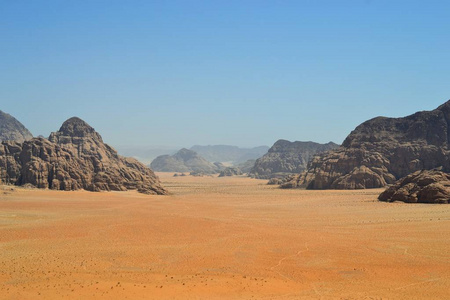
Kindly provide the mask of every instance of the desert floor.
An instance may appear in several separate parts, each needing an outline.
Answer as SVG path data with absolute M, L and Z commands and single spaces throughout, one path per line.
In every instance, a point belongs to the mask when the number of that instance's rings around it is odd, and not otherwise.
M 382 190 L 334 191 L 283 190 L 267 185 L 265 181 L 246 178 L 176 177 L 160 172 L 160 178 L 173 195 L 167 196 L 148 196 L 132 192 L 64 192 L 4 187 L 0 188 L 0 299 L 306 299 L 450 299 L 450 205 L 432 205 L 377 202 L 376 197 Z

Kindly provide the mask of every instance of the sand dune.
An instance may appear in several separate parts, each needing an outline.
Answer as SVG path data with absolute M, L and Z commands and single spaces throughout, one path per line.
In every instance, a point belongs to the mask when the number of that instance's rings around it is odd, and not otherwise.
M 132 192 L 67 192 L 3 187 L 0 192 L 0 299 L 7 299 L 449 299 L 450 293 L 450 206 L 444 205 L 385 203 L 375 200 L 382 190 L 332 191 L 283 190 L 265 185 L 266 181 L 246 178 L 174 177 L 170 174 L 160 173 L 162 183 L 173 194 L 168 196 L 148 196 Z

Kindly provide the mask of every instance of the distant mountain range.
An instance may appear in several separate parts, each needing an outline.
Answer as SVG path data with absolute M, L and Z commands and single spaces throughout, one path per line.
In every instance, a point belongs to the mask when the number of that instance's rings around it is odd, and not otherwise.
M 209 145 L 205 146 L 195 145 L 189 149 L 196 152 L 207 160 L 211 162 L 229 162 L 234 165 L 242 163 L 248 160 L 255 160 L 259 158 L 265 154 L 269 150 L 269 146 L 262 146 L 250 148 L 241 148 L 236 146 L 224 145 Z
M 159 156 L 153 160 L 150 166 L 154 171 L 167 172 L 191 172 L 207 174 L 213 174 L 219 172 L 218 167 L 212 163 L 206 160 L 195 152 L 189 149 L 183 148 L 173 155 L 163 155 Z
M 145 164 L 149 164 L 157 157 L 163 155 L 172 155 L 176 153 L 180 148 L 176 148 L 159 146 L 155 147 L 135 146 L 117 146 L 116 148 L 121 155 L 132 157 L 140 161 Z
M 237 146 L 227 145 L 208 145 L 206 146 L 196 145 L 188 149 L 195 152 L 211 163 L 220 162 L 228 163 L 228 165 L 236 165 L 247 161 L 248 160 L 255 160 L 260 157 L 261 157 L 268 151 L 269 147 L 267 146 L 262 146 L 250 148 L 241 148 Z M 133 157 L 146 164 L 150 164 L 156 157 L 163 155 L 173 155 L 182 148 L 158 146 L 159 147 L 127 146 L 119 146 L 116 147 L 121 154 L 125 156 Z

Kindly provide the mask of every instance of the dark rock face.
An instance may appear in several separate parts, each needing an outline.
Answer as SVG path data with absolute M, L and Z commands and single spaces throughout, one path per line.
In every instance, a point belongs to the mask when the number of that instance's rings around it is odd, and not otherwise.
M 279 140 L 267 151 L 269 152 L 262 157 L 257 159 L 254 166 L 250 172 L 250 176 L 255 178 L 266 179 L 276 177 L 280 178 L 290 174 L 300 173 L 306 170 L 308 162 L 315 154 L 337 148 L 339 146 L 331 142 L 326 144 L 322 144 L 311 142 L 302 142 L 298 141 L 294 142 L 290 142 L 286 140 Z
M 435 170 L 424 170 L 415 172 L 399 180 L 380 195 L 378 199 L 381 201 L 386 201 L 390 202 L 397 201 L 401 201 L 411 203 L 450 203 L 450 174 Z
M 224 170 L 220 172 L 219 177 L 232 176 L 242 175 L 243 174 L 241 170 L 239 168 L 235 167 L 228 167 L 224 169 Z
M 3 112 L 0 109 L 0 141 L 15 141 L 21 143 L 25 141 L 25 140 L 29 140 L 33 138 L 33 136 L 27 128 L 15 118 L 8 114 Z
M 134 159 L 119 156 L 115 150 L 103 142 L 101 136 L 91 127 L 79 118 L 71 118 L 64 123 L 59 131 L 51 134 L 48 140 L 44 138 L 35 138 L 22 144 L 14 142 L 2 142 L 0 149 L 0 181 L 10 184 L 22 185 L 30 184 L 40 188 L 47 188 L 57 190 L 74 190 L 83 189 L 91 191 L 124 191 L 128 189 L 134 189 L 147 194 L 166 194 L 167 192 L 160 184 L 159 180 L 151 170 Z
M 209 162 L 200 156 L 194 151 L 183 148 L 175 154 L 171 156 L 167 155 L 163 155 L 156 158 L 152 162 L 150 166 L 153 170 L 163 172 L 190 172 L 206 174 L 212 174 L 217 173 L 219 167 Z
M 307 172 L 297 177 L 297 182 L 292 183 L 293 187 L 304 186 L 310 189 L 352 189 L 375 188 L 386 186 L 405 176 L 418 170 L 442 167 L 445 172 L 450 171 L 449 149 L 450 133 L 449 125 L 450 117 L 450 100 L 433 111 L 424 111 L 402 118 L 392 118 L 378 117 L 363 123 L 350 133 L 340 148 L 317 156 L 309 164 Z

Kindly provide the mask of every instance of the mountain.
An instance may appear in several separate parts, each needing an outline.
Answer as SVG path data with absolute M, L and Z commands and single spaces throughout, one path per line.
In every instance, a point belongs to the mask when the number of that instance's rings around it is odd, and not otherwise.
M 249 173 L 254 166 L 256 161 L 257 160 L 251 159 L 244 162 L 237 164 L 236 167 L 240 169 L 243 173 Z
M 91 191 L 108 191 L 112 190 L 121 191 L 132 189 L 148 194 L 166 194 L 167 192 L 161 185 L 158 179 L 150 169 L 134 159 L 122 157 L 112 148 L 104 143 L 99 133 L 81 119 L 74 117 L 64 122 L 59 131 L 50 134 L 49 139 L 41 138 L 34 138 L 22 143 L 6 141 L 0 145 L 0 182 L 19 185 L 30 184 L 39 188 L 47 188 L 57 190 L 74 190 L 83 189 Z
M 339 149 L 316 156 L 311 162 L 306 173 L 293 179 L 288 185 L 293 186 L 305 186 L 310 189 L 357 189 L 382 187 L 392 183 L 401 178 L 419 170 L 428 170 L 441 167 L 444 172 L 450 171 L 450 152 L 449 148 L 450 136 L 450 100 L 432 111 L 422 111 L 403 118 L 396 118 L 378 117 L 364 122 L 348 135 L 343 144 Z
M 211 162 L 230 162 L 235 165 L 246 161 L 252 159 L 256 159 L 264 155 L 270 147 L 265 146 L 261 146 L 252 148 L 240 148 L 236 146 L 222 145 L 211 145 L 205 146 L 195 145 L 189 149 L 196 152 L 207 160 Z
M 0 141 L 16 141 L 21 143 L 25 141 L 25 140 L 29 140 L 33 138 L 33 136 L 29 130 L 21 123 L 16 119 L 10 115 L 0 110 Z
M 307 167 L 308 162 L 315 154 L 337 148 L 340 146 L 332 142 L 325 144 L 321 144 L 313 142 L 304 142 L 298 141 L 292 142 L 285 140 L 278 140 L 268 151 L 264 156 L 256 160 L 254 167 L 250 170 L 250 176 L 253 177 L 263 179 L 268 179 L 274 177 L 283 177 L 287 175 L 303 172 Z
M 159 156 L 153 160 L 150 166 L 153 170 L 163 172 L 192 172 L 208 174 L 213 174 L 217 172 L 218 167 L 214 164 L 208 161 L 195 152 L 189 149 L 183 148 L 173 155 L 165 155 Z
M 180 148 L 165 147 L 164 146 L 156 147 L 141 146 L 127 145 L 122 145 L 115 147 L 122 155 L 135 158 L 145 164 L 149 164 L 157 157 L 166 154 L 172 155 L 176 153 Z

